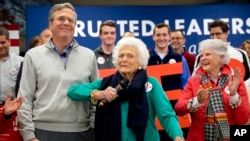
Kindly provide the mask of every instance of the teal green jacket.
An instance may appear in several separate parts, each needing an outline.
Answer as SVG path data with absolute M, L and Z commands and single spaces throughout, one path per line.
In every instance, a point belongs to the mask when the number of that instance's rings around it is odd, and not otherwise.
M 161 124 L 164 129 L 173 140 L 176 136 L 184 137 L 176 115 L 166 95 L 158 81 L 154 78 L 149 76 L 146 85 L 145 83 L 147 98 L 148 98 L 149 108 L 149 112 L 147 126 L 145 132 L 145 141 L 160 141 L 160 139 L 157 128 L 156 129 L 155 120 L 156 116 L 157 116 Z M 69 88 L 68 93 L 68 95 L 71 99 L 79 101 L 90 101 L 89 94 L 95 89 L 100 89 L 101 84 L 102 80 L 98 80 L 93 82 L 94 83 L 78 84 L 73 86 Z M 122 141 L 136 141 L 136 137 L 132 130 L 126 126 L 128 113 L 128 102 L 121 103 L 121 105 L 122 129 Z

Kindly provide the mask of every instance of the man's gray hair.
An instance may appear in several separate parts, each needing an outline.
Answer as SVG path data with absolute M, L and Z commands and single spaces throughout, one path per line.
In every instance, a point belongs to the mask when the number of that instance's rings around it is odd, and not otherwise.
M 72 4 L 71 4 L 67 2 L 68 3 L 64 3 L 56 4 L 50 9 L 49 14 L 48 20 L 51 21 L 54 19 L 54 15 L 55 11 L 60 10 L 64 8 L 68 8 L 72 10 L 74 12 L 76 20 L 75 18 L 76 21 L 77 19 L 77 14 Z

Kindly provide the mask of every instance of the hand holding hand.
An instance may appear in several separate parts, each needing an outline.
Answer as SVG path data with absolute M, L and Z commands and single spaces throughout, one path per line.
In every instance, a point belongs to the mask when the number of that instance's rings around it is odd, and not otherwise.
M 7 98 L 4 105 L 4 114 L 6 115 L 10 115 L 19 109 L 23 101 L 23 99 L 24 98 L 20 97 L 16 99 L 12 100 L 12 95 L 10 94 L 8 94 Z
M 228 86 L 229 86 L 230 96 L 234 96 L 237 92 L 238 87 L 240 83 L 241 77 L 241 73 L 240 68 L 236 68 L 234 71 L 234 75 L 230 75 L 229 77 L 229 81 Z
M 95 96 L 97 100 L 107 99 L 108 101 L 109 102 L 110 102 L 117 98 L 118 97 L 116 89 L 110 86 L 105 89 L 106 90 L 101 91 L 97 91 L 97 94 L 96 92 Z

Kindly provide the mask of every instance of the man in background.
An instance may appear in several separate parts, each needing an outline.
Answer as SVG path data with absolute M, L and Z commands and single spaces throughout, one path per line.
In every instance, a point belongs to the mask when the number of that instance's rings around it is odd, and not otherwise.
M 179 54 L 175 53 L 172 48 L 170 44 L 169 46 L 170 37 L 170 33 L 171 33 L 169 25 L 168 25 L 164 23 L 161 23 L 156 25 L 153 31 L 153 35 L 152 37 L 155 43 L 155 47 L 150 51 L 150 58 L 148 64 L 148 65 L 167 64 L 171 64 L 179 62 L 182 62 L 182 65 L 183 73 L 177 76 L 173 76 L 175 77 L 170 80 L 170 78 L 166 79 L 163 76 L 162 79 L 163 90 L 183 89 L 186 84 L 188 79 L 190 75 L 188 66 L 185 58 Z M 171 68 L 167 68 L 165 69 L 169 69 Z
M 14 90 L 16 82 L 16 78 L 20 67 L 20 63 L 23 61 L 23 57 L 17 55 L 9 52 L 10 45 L 11 43 L 9 37 L 9 33 L 7 29 L 1 26 L 0 27 L 0 69 L 0 79 L 1 83 L 0 88 L 0 100 L 1 102 L 5 101 L 8 93 L 11 93 L 14 98 L 16 97 L 16 94 Z
M 126 31 L 126 33 L 125 31 L 122 37 L 135 37 L 134 32 L 130 31 Z
M 186 60 L 189 68 L 190 75 L 192 74 L 193 70 L 194 67 L 195 59 L 196 56 L 192 54 L 185 50 L 185 47 L 186 39 L 183 33 L 183 31 L 179 30 L 175 30 L 171 32 L 171 45 L 174 51 L 179 54 L 185 57 Z
M 99 33 L 99 37 L 101 40 L 101 45 L 96 49 L 94 51 L 97 61 L 98 69 L 103 69 L 114 68 L 114 66 L 112 60 L 112 52 L 115 45 L 116 37 L 116 26 L 114 22 L 112 21 L 104 21 L 100 26 Z
M 40 38 L 40 43 L 39 44 L 41 45 L 47 43 L 52 36 L 52 33 L 50 29 L 48 28 L 45 29 L 41 32 L 39 36 Z
M 23 61 L 23 57 L 17 55 L 13 53 L 10 53 L 9 50 L 11 44 L 10 40 L 10 36 L 8 30 L 5 28 L 1 26 L 0 27 L 0 109 L 3 105 L 4 107 L 4 102 L 6 101 L 8 94 L 12 96 L 15 100 L 16 96 L 15 89 L 16 79 L 17 81 L 17 75 L 19 71 L 21 62 Z M 5 132 L 5 134 L 9 134 L 10 138 L 10 140 L 9 141 L 13 140 L 13 139 L 17 141 L 22 141 L 22 139 L 18 130 L 17 131 L 13 131 L 14 129 L 13 123 L 10 132 Z M 14 120 L 16 120 L 16 113 L 15 111 L 12 119 L 11 122 L 18 123 Z

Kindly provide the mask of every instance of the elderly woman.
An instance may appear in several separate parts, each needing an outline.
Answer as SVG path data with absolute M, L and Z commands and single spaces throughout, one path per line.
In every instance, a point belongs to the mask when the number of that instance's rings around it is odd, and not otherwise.
M 147 76 L 146 69 L 149 57 L 149 53 L 145 44 L 139 39 L 132 37 L 127 37 L 121 39 L 117 44 L 113 51 L 113 62 L 117 70 L 114 74 L 92 83 L 73 85 L 68 91 L 68 95 L 71 99 L 80 101 L 82 100 L 95 102 L 96 100 L 98 105 L 104 98 L 109 102 L 101 106 L 97 106 L 95 120 L 95 129 L 96 141 L 141 141 L 160 141 L 158 131 L 155 125 L 155 118 L 158 117 L 165 130 L 174 141 L 183 141 L 183 134 L 174 111 L 171 107 L 171 105 L 166 96 L 160 84 L 155 78 Z M 115 88 L 124 78 L 130 81 L 129 82 L 128 86 L 118 92 Z
M 239 69 L 234 70 L 227 65 L 229 58 L 227 51 L 227 44 L 221 40 L 217 39 L 208 39 L 203 41 L 199 44 L 200 62 L 200 66 L 195 75 L 189 79 L 188 83 L 184 89 L 182 94 L 174 108 L 177 114 L 181 116 L 190 113 L 192 122 L 191 127 L 190 125 L 187 141 L 230 141 L 230 136 L 229 125 L 236 125 L 245 124 L 248 119 L 248 101 L 246 88 Z

